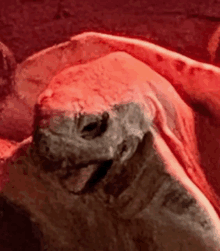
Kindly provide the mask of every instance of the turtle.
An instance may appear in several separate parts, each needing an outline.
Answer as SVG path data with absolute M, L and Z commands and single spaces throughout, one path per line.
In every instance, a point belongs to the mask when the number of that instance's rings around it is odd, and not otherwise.
M 13 56 L 6 46 L 4 59 L 11 65 L 8 86 L 11 86 L 5 94 L 2 103 L 0 131 L 2 180 L 1 185 L 2 194 L 16 204 L 25 208 L 30 214 L 31 220 L 38 223 L 43 235 L 42 250 L 192 250 L 220 250 L 220 226 L 219 221 L 220 209 L 220 188 L 217 182 L 218 174 L 216 167 L 218 160 L 218 131 L 219 124 L 218 103 L 220 70 L 214 66 L 199 62 L 146 41 L 126 37 L 110 35 L 94 32 L 86 32 L 72 37 L 66 42 L 58 44 L 34 54 L 15 67 Z

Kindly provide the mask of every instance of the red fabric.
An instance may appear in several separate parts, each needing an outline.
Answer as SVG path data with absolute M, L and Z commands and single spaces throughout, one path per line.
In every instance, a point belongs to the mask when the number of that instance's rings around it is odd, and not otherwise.
M 149 68 L 147 73 L 145 69 L 141 74 L 148 77 L 148 81 L 144 80 L 143 85 L 139 86 L 144 102 L 153 108 L 155 117 L 154 121 L 157 128 L 158 141 L 156 143 L 158 150 L 166 161 L 166 154 L 175 159 L 173 167 L 171 159 L 167 159 L 170 164 L 170 171 L 180 179 L 185 174 L 177 168 L 182 168 L 190 178 L 202 191 L 215 207 L 220 216 L 220 186 L 219 157 L 220 153 L 219 142 L 220 129 L 219 131 L 220 116 L 218 111 L 220 107 L 220 89 L 219 85 L 220 79 L 220 69 L 210 65 L 200 63 L 152 44 L 138 40 L 95 33 L 86 33 L 73 37 L 70 41 L 43 51 L 26 60 L 19 68 L 16 75 L 17 91 L 27 105 L 32 110 L 38 96 L 51 82 L 53 77 L 67 67 L 89 62 L 102 57 L 112 52 L 119 51 L 126 52 L 151 67 L 154 71 Z M 124 90 L 119 90 L 117 84 L 109 84 L 108 100 L 103 102 L 103 107 L 110 107 L 113 101 L 116 103 L 131 100 L 141 100 L 137 92 L 128 91 L 128 86 L 124 86 Z M 142 64 L 134 64 L 130 65 L 124 61 L 126 72 L 129 68 L 130 75 L 126 77 L 125 82 L 135 85 L 135 72 L 139 72 L 136 78 L 140 79 Z M 87 107 L 90 111 L 96 111 L 101 107 L 96 107 L 97 102 L 90 102 Z M 85 89 L 81 97 L 88 99 L 91 94 L 89 89 Z M 114 74 L 117 70 L 118 64 L 105 66 L 111 68 Z M 96 83 L 96 91 L 99 96 L 103 87 Z M 67 107 L 63 97 L 65 109 Z M 167 145 L 164 149 L 160 145 Z M 69 95 L 68 90 L 64 95 Z M 111 73 L 108 78 L 111 79 Z M 159 74 L 165 78 L 160 77 Z

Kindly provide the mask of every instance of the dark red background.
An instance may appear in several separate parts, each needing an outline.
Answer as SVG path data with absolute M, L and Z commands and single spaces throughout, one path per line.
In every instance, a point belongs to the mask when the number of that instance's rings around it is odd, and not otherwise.
M 118 1 L 86 0 L 81 1 L 65 0 L 2 0 L 0 3 L 0 39 L 4 42 L 12 49 L 15 54 L 17 61 L 20 62 L 35 52 L 52 45 L 66 40 L 71 36 L 84 31 L 96 31 L 141 38 L 147 40 L 174 50 L 193 58 L 208 62 L 212 61 L 216 64 L 220 64 L 219 60 L 218 39 L 220 35 L 218 29 L 220 22 L 220 0 L 187 0 L 183 1 L 169 0 L 165 1 L 161 0 L 122 0 Z

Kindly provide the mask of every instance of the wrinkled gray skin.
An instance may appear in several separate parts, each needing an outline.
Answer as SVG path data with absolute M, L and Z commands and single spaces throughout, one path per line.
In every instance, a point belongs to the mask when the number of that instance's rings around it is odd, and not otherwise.
M 132 103 L 115 106 L 111 113 L 107 112 L 97 115 L 86 114 L 70 119 L 53 110 L 49 116 L 42 114 L 40 105 L 36 105 L 35 124 L 35 129 L 33 137 L 33 144 L 23 144 L 14 156 L 20 156 L 15 160 L 11 160 L 11 170 L 16 180 L 17 170 L 23 172 L 17 179 L 25 179 L 21 182 L 11 181 L 15 187 L 22 196 L 17 199 L 5 190 L 4 194 L 25 209 L 34 223 L 38 225 L 43 237 L 42 250 L 53 251 L 93 251 L 143 251 L 179 251 L 217 251 L 220 245 L 213 232 L 213 226 L 208 216 L 200 207 L 195 199 L 169 174 L 165 171 L 165 167 L 153 146 L 154 139 L 150 130 L 152 121 L 147 120 L 138 104 Z M 3 60 L 9 57 L 3 57 L 1 66 L 4 74 L 1 74 L 0 86 L 4 86 L 7 80 L 12 84 L 13 74 L 8 76 L 12 65 Z M 22 182 L 31 183 L 35 189 L 37 183 L 43 185 L 46 189 L 38 190 L 33 198 L 31 189 L 23 191 Z M 49 128 L 42 128 L 45 122 L 49 124 Z M 26 151 L 26 156 L 21 152 Z
M 59 175 L 66 185 L 69 184 L 68 189 L 76 194 L 78 189 L 70 186 L 72 182 L 68 182 L 68 178 L 72 176 L 77 176 L 76 172 L 72 175 L 75 170 L 85 169 L 91 169 L 91 179 L 97 172 L 105 174 L 112 164 L 113 160 L 117 160 L 121 164 L 130 158 L 135 152 L 144 135 L 143 131 L 146 131 L 149 126 L 138 106 L 134 104 L 124 105 L 116 106 L 114 110 L 114 115 L 107 112 L 98 115 L 86 114 L 73 119 L 67 118 L 62 118 L 62 115 L 55 115 L 45 116 L 40 114 L 40 108 L 38 108 L 35 134 L 34 141 L 37 149 L 37 153 L 44 161 L 45 170 L 55 171 Z M 49 127 L 45 128 L 41 128 L 42 120 L 48 121 Z M 116 173 L 121 172 L 117 167 Z M 83 192 L 84 186 L 80 192 Z
M 169 251 L 184 250 L 216 250 L 216 247 L 220 247 L 214 235 L 211 221 L 206 213 L 202 211 L 197 202 L 178 182 L 165 171 L 164 165 L 157 154 L 153 146 L 153 138 L 150 130 L 151 122 L 146 119 L 138 104 L 132 103 L 115 106 L 112 113 L 107 113 L 96 115 L 85 115 L 70 119 L 54 112 L 47 117 L 42 114 L 38 105 L 36 111 L 37 115 L 35 123 L 36 128 L 34 138 L 35 147 L 32 153 L 32 159 L 36 158 L 42 171 L 57 178 L 63 188 L 74 201 L 72 206 L 68 211 L 72 235 L 71 246 L 75 250 L 155 250 L 165 250 Z M 82 182 L 80 170 L 90 170 Z M 49 127 L 43 129 L 41 125 L 50 120 Z

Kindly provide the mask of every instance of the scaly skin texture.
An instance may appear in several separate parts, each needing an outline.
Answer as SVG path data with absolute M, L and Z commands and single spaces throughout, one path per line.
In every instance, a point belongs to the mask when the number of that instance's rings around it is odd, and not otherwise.
M 17 153 L 16 161 L 11 163 L 10 181 L 3 193 L 14 202 L 25 207 L 27 211 L 31 213 L 32 220 L 38 223 L 43 234 L 43 240 L 47 245 L 44 250 L 90 250 L 94 249 L 107 250 L 140 250 L 144 248 L 150 250 L 199 250 L 218 250 L 219 245 L 218 234 L 210 216 L 190 193 L 166 171 L 166 167 L 156 152 L 153 146 L 153 136 L 151 132 L 147 132 L 133 154 L 128 160 L 120 161 L 122 155 L 118 154 L 105 177 L 98 183 L 94 183 L 80 194 L 74 193 L 60 183 L 59 170 L 45 172 L 45 167 L 38 155 L 34 155 L 29 143 L 20 148 L 29 148 L 25 156 Z M 46 164 L 51 166 L 55 163 L 51 162 Z M 13 190 L 9 186 L 14 186 Z M 128 147 L 132 147 L 132 143 Z
M 10 168 L 10 183 L 3 188 L 3 194 L 19 205 L 23 205 L 31 215 L 33 221 L 38 223 L 44 236 L 45 250 L 162 250 L 219 250 L 219 219 L 212 206 L 205 196 L 218 208 L 217 196 L 208 185 L 199 163 L 194 124 L 194 115 L 192 110 L 181 98 L 171 84 L 181 86 L 182 96 L 189 104 L 193 92 L 188 91 L 188 77 L 184 74 L 190 67 L 200 69 L 200 78 L 197 71 L 193 72 L 198 87 L 208 67 L 218 79 L 218 69 L 191 60 L 148 43 L 94 33 L 87 33 L 74 37 L 71 41 L 46 50 L 26 60 L 16 72 L 16 91 L 19 98 L 36 116 L 32 118 L 34 129 L 33 136 L 21 143 L 14 143 L 14 152 L 5 157 L 12 164 Z M 208 112 L 216 118 L 218 125 L 218 117 L 211 105 L 207 105 Z M 201 100 L 197 92 L 194 98 L 195 103 L 204 99 L 200 91 Z M 171 83 L 154 71 L 158 67 L 158 72 L 170 79 Z M 126 52 L 109 53 L 121 50 Z M 150 65 L 154 70 L 147 66 L 146 62 Z M 6 161 L 3 168 L 7 167 Z

